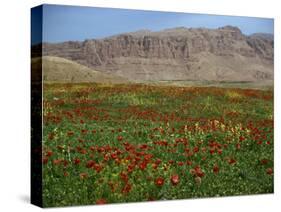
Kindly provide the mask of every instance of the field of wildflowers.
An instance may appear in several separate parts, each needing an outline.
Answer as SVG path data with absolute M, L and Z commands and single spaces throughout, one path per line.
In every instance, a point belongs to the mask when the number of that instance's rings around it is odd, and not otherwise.
M 82 83 L 78 84 L 44 84 L 43 116 L 43 206 L 47 207 L 92 204 L 98 204 L 145 201 L 194 198 L 269 193 L 273 193 L 273 92 L 270 88 L 265 90 L 251 89 L 199 87 L 156 86 L 137 84 L 114 85 Z

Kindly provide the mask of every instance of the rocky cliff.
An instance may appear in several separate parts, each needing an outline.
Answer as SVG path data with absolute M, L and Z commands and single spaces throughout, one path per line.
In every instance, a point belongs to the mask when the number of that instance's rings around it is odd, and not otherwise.
M 48 43 L 43 43 L 43 55 L 55 56 L 65 58 L 102 72 L 122 76 L 134 81 L 195 80 L 234 81 L 250 81 L 273 80 L 273 74 L 274 40 L 264 36 L 247 36 L 242 33 L 239 28 L 231 26 L 227 26 L 216 29 L 196 28 L 187 28 L 181 27 L 155 32 L 144 30 L 130 33 L 126 33 L 101 39 L 86 40 L 82 42 L 74 42 L 72 41 L 54 44 Z M 35 52 L 33 56 L 37 56 Z

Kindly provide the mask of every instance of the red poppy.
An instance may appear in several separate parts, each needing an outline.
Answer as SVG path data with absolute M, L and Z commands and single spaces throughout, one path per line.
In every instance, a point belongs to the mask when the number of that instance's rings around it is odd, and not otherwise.
M 120 134 L 117 138 L 118 141 L 122 141 L 123 139 L 123 138 Z
M 79 177 L 80 175 L 80 179 L 85 179 L 89 176 L 88 175 L 87 173 L 80 173 Z
M 86 129 L 82 129 L 81 132 L 83 134 L 85 134 L 89 131 Z
M 143 162 L 139 164 L 139 168 L 142 170 L 145 170 L 147 166 L 147 164 L 144 160 Z
M 192 161 L 189 161 L 189 160 L 185 163 L 190 166 L 191 164 L 192 166 Z
M 151 154 L 146 154 L 144 157 L 145 160 L 148 161 L 154 156 Z
M 156 159 L 155 163 L 159 165 L 162 161 L 162 160 L 158 158 L 159 159 Z
M 51 157 L 53 154 L 54 153 L 50 150 L 46 152 L 46 156 L 49 157 Z
M 236 163 L 236 160 L 232 158 L 228 160 L 228 163 L 231 164 L 231 165 Z
M 239 139 L 240 141 L 244 141 L 246 139 L 242 136 L 240 136 Z
M 54 159 L 53 162 L 54 165 L 59 165 L 60 164 L 62 160 L 60 159 Z
M 115 159 L 119 156 L 115 153 L 111 153 L 111 158 L 113 159 Z
M 152 167 L 153 169 L 157 169 L 158 168 L 158 164 L 154 163 L 153 162 Z
M 164 178 L 160 177 L 159 177 L 155 179 L 155 185 L 160 186 L 158 187 L 163 186 L 164 182 Z
M 147 149 L 148 147 L 148 145 L 146 144 L 142 144 L 140 147 L 140 149 Z
M 129 179 L 129 178 L 126 172 L 122 171 L 120 174 L 120 178 L 125 182 L 127 183 Z
M 190 170 L 190 173 L 193 175 L 201 178 L 201 177 L 205 176 L 205 173 L 201 170 L 200 166 L 196 166 L 195 168 Z
M 92 160 L 88 160 L 90 161 L 87 161 L 86 166 L 88 168 L 92 168 L 95 164 L 96 163 Z
M 102 169 L 102 166 L 98 164 L 94 164 L 93 168 L 99 173 Z
M 109 181 L 108 184 L 112 192 L 114 192 L 116 190 L 116 186 L 117 184 L 111 181 Z
M 273 169 L 272 168 L 268 168 L 267 167 L 266 172 L 268 175 L 272 175 L 273 173 Z
M 241 147 L 240 143 L 237 143 L 236 145 L 236 149 L 239 150 L 241 149 Z
M 196 175 L 201 178 L 206 174 L 200 169 L 201 170 L 196 171 Z
M 199 152 L 199 147 L 197 146 L 196 145 L 193 149 L 194 154 L 195 153 Z
M 148 196 L 148 201 L 155 201 L 156 199 L 155 198 L 150 196 L 149 198 Z
M 178 175 L 172 175 L 170 179 L 172 184 L 175 186 L 176 185 L 179 183 L 180 179 Z
M 267 159 L 263 159 L 259 162 L 263 165 L 266 165 L 269 161 Z
M 217 153 L 220 154 L 222 154 L 222 149 L 217 149 Z
M 68 161 L 67 160 L 63 160 L 63 163 L 64 167 L 68 166 Z
M 132 187 L 131 184 L 127 183 L 126 183 L 122 190 L 122 193 L 129 193 Z
M 86 154 L 87 152 L 87 150 L 85 149 L 81 149 L 80 153 L 82 154 Z
M 109 161 L 109 156 L 110 155 L 106 154 L 104 156 L 104 161 Z
M 48 157 L 44 157 L 43 160 L 43 164 L 47 164 L 48 162 Z
M 190 152 L 190 149 L 189 148 L 185 148 L 185 152 L 188 153 Z
M 183 166 L 184 164 L 184 162 L 180 161 L 178 162 L 178 166 Z
M 215 148 L 213 148 L 209 150 L 211 155 L 215 153 Z
M 70 136 L 74 135 L 74 132 L 73 131 L 69 131 L 68 130 L 67 135 Z
M 96 204 L 101 205 L 102 204 L 106 204 L 108 202 L 104 199 L 98 199 L 97 201 L 96 199 Z
M 129 164 L 131 165 L 128 165 L 127 171 L 130 173 L 134 170 L 135 165 L 133 164 Z
M 75 158 L 74 161 L 75 166 L 76 165 L 80 164 L 81 160 L 79 158 Z
M 216 175 L 219 171 L 219 168 L 216 164 L 213 168 L 213 171 Z

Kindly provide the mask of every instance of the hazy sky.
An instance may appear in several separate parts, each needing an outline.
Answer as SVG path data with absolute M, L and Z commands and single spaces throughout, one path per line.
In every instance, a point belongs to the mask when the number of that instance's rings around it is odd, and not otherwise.
M 142 29 L 148 29 L 154 31 L 163 29 L 183 26 L 186 27 L 197 27 L 216 28 L 227 25 L 231 25 L 239 27 L 244 34 L 250 34 L 258 32 L 273 33 L 273 19 L 248 17 L 226 16 L 184 13 L 166 12 L 145 11 L 137 10 L 115 9 L 87 7 L 68 6 L 48 5 L 44 5 L 43 10 L 43 42 L 58 42 L 70 40 L 82 40 L 94 38 L 100 38 L 124 32 L 136 31 Z M 32 17 L 32 23 L 37 23 L 41 21 L 36 15 Z M 36 38 L 31 42 L 36 44 Z

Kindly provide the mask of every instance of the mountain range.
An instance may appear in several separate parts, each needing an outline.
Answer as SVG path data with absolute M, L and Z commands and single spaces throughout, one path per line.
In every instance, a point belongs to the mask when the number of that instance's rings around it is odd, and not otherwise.
M 32 46 L 32 58 L 40 57 L 42 53 L 43 58 L 48 58 L 48 64 L 55 61 L 56 65 L 52 65 L 44 74 L 45 81 L 72 81 L 97 81 L 94 76 L 99 73 L 99 78 L 106 79 L 109 75 L 113 79 L 125 79 L 132 82 L 157 81 L 215 81 L 219 82 L 223 81 L 238 82 L 267 82 L 272 83 L 274 74 L 274 39 L 272 34 L 258 33 L 250 35 L 243 34 L 239 28 L 232 26 L 225 26 L 216 29 L 198 28 L 190 28 L 180 27 L 158 31 L 142 30 L 120 34 L 100 39 L 89 39 L 82 41 L 70 41 L 58 43 L 45 43 Z M 72 69 L 68 68 L 63 71 L 62 64 L 75 64 L 75 68 Z M 91 70 L 96 74 L 90 75 Z M 78 77 L 81 75 L 85 77 Z

